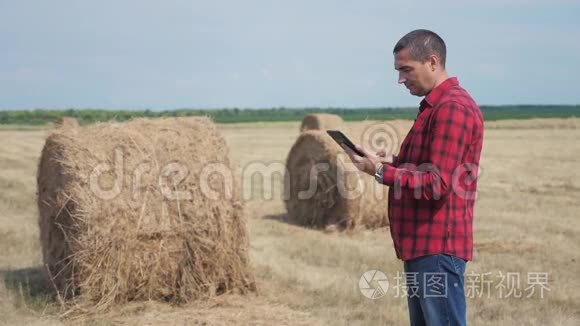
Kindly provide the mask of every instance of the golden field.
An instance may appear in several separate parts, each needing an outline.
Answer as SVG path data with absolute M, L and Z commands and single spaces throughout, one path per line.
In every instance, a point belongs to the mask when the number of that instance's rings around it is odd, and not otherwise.
M 23 324 L 54 325 L 74 323 L 97 325 L 125 324 L 138 325 L 408 325 L 406 299 L 395 293 L 396 276 L 402 272 L 402 262 L 396 259 L 388 229 L 347 233 L 326 232 L 307 229 L 287 223 L 280 189 L 282 177 L 272 171 L 265 172 L 266 181 L 255 178 L 243 180 L 250 236 L 251 260 L 258 280 L 259 294 L 248 297 L 224 296 L 210 301 L 179 306 L 150 302 L 138 302 L 115 309 L 105 314 L 63 318 L 59 303 L 52 299 L 41 277 L 42 260 L 38 233 L 36 199 L 36 172 L 39 156 L 49 129 L 1 127 L 0 136 L 0 324 L 13 325 Z M 466 283 L 488 280 L 484 287 L 471 287 L 482 291 L 468 296 L 468 322 L 473 325 L 579 325 L 580 319 L 580 118 L 487 122 L 474 227 L 475 249 L 474 261 L 467 264 Z M 266 170 L 274 164 L 283 162 L 298 133 L 297 123 L 280 123 L 227 124 L 219 126 L 229 145 L 231 158 L 238 166 L 239 175 L 248 166 Z M 358 281 L 363 273 L 373 269 L 385 272 L 392 286 L 383 298 L 373 300 L 368 299 L 359 292 Z M 542 299 L 538 287 L 532 297 L 527 297 L 528 276 L 538 274 L 547 275 Z M 519 285 L 503 284 L 501 275 L 519 275 Z

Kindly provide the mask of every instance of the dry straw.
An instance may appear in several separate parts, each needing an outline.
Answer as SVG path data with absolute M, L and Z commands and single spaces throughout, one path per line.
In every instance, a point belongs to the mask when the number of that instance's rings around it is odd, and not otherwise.
M 56 120 L 55 125 L 55 127 L 58 128 L 75 128 L 79 127 L 79 124 L 76 118 L 70 117 L 60 117 Z
M 227 292 L 244 293 L 255 290 L 255 284 L 248 260 L 248 238 L 238 184 L 228 181 L 227 173 L 231 172 L 227 146 L 213 122 L 207 118 L 136 119 L 125 123 L 101 123 L 85 127 L 79 132 L 67 127 L 56 128 L 47 139 L 40 160 L 37 179 L 40 234 L 47 277 L 58 291 L 60 297 L 77 306 L 92 307 L 90 311 L 101 311 L 115 304 L 135 300 L 156 300 L 183 302 L 210 297 Z M 220 168 L 225 176 L 204 172 L 209 165 Z M 205 192 L 202 181 L 205 175 L 208 187 Z M 207 197 L 207 189 L 214 195 Z
M 300 132 L 311 130 L 341 129 L 345 125 L 341 117 L 337 115 L 331 114 L 321 113 L 319 114 L 309 114 L 304 117 L 300 128 Z
M 285 179 L 287 192 L 284 197 L 290 221 L 297 224 L 317 228 L 336 228 L 352 230 L 359 227 L 372 228 L 382 227 L 388 224 L 386 215 L 387 209 L 386 187 L 375 182 L 374 178 L 358 171 L 334 140 L 323 131 L 307 131 L 300 134 L 290 151 L 287 158 L 287 172 Z

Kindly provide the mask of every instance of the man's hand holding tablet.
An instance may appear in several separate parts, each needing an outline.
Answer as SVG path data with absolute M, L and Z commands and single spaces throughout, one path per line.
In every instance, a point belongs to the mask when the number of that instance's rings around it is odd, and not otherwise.
M 361 146 L 353 143 L 341 132 L 337 130 L 327 130 L 327 133 L 343 148 L 357 168 L 361 171 L 366 173 L 372 176 L 374 176 L 377 171 L 383 164 L 381 157 L 377 156 Z

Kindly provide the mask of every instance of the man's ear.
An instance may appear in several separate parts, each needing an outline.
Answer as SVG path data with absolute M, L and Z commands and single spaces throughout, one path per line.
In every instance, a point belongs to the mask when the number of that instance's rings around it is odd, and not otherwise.
M 429 58 L 429 69 L 430 67 L 431 71 L 435 71 L 436 68 L 440 66 L 440 62 L 438 57 L 435 55 L 431 55 Z

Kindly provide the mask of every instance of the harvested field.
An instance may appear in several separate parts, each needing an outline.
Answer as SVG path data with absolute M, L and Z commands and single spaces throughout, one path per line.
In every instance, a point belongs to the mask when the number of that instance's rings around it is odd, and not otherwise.
M 239 178 L 250 165 L 260 163 L 254 170 L 263 170 L 266 182 L 260 179 L 244 180 L 241 195 L 245 200 L 249 231 L 251 265 L 255 272 L 259 293 L 241 298 L 236 295 L 219 297 L 201 304 L 194 302 L 176 306 L 162 303 L 134 302 L 106 313 L 87 316 L 84 321 L 96 324 L 179 324 L 233 325 L 250 321 L 258 325 L 345 325 L 408 324 L 406 298 L 397 297 L 395 276 L 402 271 L 402 263 L 395 258 L 388 229 L 364 230 L 350 234 L 309 229 L 289 223 L 282 197 L 281 184 L 284 175 L 271 168 L 274 163 L 284 163 L 291 146 L 299 135 L 300 123 L 281 123 L 229 124 L 217 126 L 231 150 L 230 159 Z M 580 173 L 577 168 L 580 163 L 580 119 L 543 119 L 539 120 L 487 122 L 481 165 L 483 170 L 475 213 L 475 258 L 467 266 L 466 279 L 472 278 L 471 294 L 468 298 L 468 322 L 474 325 L 576 325 L 580 322 L 580 223 L 578 219 L 580 208 Z M 60 309 L 58 302 L 50 298 L 42 280 L 42 254 L 36 204 L 36 176 L 38 160 L 48 132 L 44 130 L 14 130 L 3 128 L 0 132 L 0 232 L 0 324 L 25 324 L 54 325 L 75 323 L 74 319 L 59 319 Z M 384 298 L 370 300 L 361 295 L 358 286 L 359 276 L 371 269 L 383 270 L 392 285 Z M 522 297 L 508 296 L 501 277 L 507 273 L 518 274 Z M 526 297 L 533 273 L 547 273 L 546 289 L 541 298 L 538 285 L 532 296 Z M 489 290 L 476 281 L 483 276 L 489 283 Z M 360 123 L 346 123 L 349 128 L 358 128 Z

